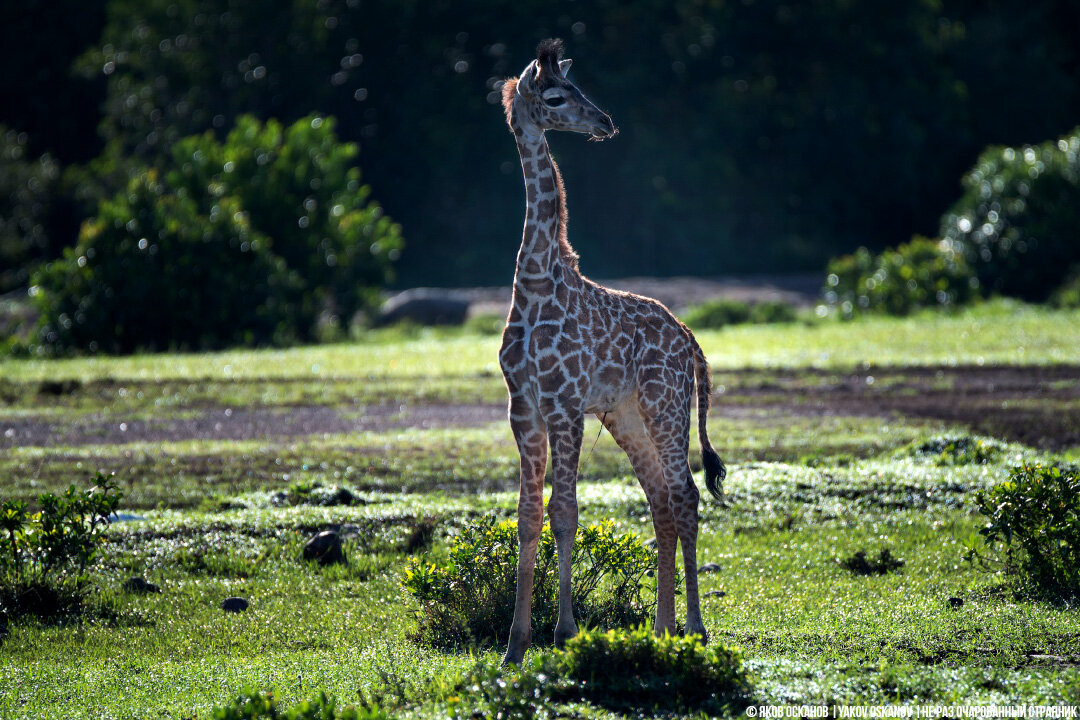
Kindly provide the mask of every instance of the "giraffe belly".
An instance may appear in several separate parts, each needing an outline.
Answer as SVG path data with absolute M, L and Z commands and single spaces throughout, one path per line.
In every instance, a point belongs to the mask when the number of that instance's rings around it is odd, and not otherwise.
M 611 412 L 624 403 L 633 393 L 634 388 L 630 374 L 627 368 L 614 365 L 609 365 L 591 373 L 591 381 L 585 395 L 585 412 L 593 414 Z

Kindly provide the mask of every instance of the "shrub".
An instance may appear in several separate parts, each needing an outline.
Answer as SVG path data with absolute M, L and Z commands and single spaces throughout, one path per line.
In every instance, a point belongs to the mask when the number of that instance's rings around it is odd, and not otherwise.
M 685 323 L 695 329 L 717 329 L 730 325 L 749 323 L 770 323 L 791 322 L 797 318 L 793 306 L 781 301 L 768 301 L 756 303 L 750 303 L 724 298 L 715 298 L 691 307 L 683 313 L 682 318 Z
M 990 147 L 980 155 L 975 165 L 962 179 L 964 194 L 942 219 L 940 237 L 965 257 L 985 290 L 1032 301 L 1044 301 L 1061 285 L 1070 269 L 1080 262 L 1080 246 L 1077 242 L 1077 230 L 1080 226 L 1080 131 L 1079 127 L 1061 139 L 1023 148 Z
M 757 324 L 766 324 L 794 322 L 797 318 L 795 308 L 786 302 L 780 301 L 764 301 L 751 304 L 750 309 L 749 322 Z
M 401 583 L 418 600 L 419 640 L 436 646 L 451 646 L 481 642 L 504 642 L 513 618 L 516 582 L 517 544 L 517 521 L 496 522 L 489 518 L 466 528 L 452 545 L 447 559 L 435 562 L 419 558 L 411 559 Z M 616 535 L 611 522 L 579 528 L 573 554 L 572 599 L 578 621 L 586 626 L 631 627 L 647 621 L 652 604 L 643 597 L 642 581 L 655 565 L 655 555 L 633 534 Z M 532 620 L 535 641 L 552 637 L 557 613 L 557 560 L 553 534 L 546 526 L 539 541 L 533 591 Z
M 715 643 L 705 646 L 698 637 L 654 636 L 650 630 L 640 627 L 630 631 L 583 631 L 567 642 L 565 650 L 548 655 L 540 664 L 546 675 L 563 679 L 556 692 L 561 699 L 582 699 L 610 709 L 639 712 L 644 709 L 661 710 L 691 710 L 713 714 L 727 714 L 744 699 L 748 681 L 743 669 L 740 651 Z
M 221 143 L 211 133 L 185 138 L 172 147 L 173 168 L 167 175 L 168 183 L 197 202 L 203 214 L 209 214 L 221 198 L 233 198 L 248 216 L 252 229 L 270 239 L 272 251 L 303 281 L 300 315 L 295 321 L 305 340 L 315 339 L 316 321 L 320 313 L 328 313 L 333 326 L 343 330 L 357 311 L 371 311 L 381 300 L 377 291 L 389 278 L 391 262 L 397 258 L 402 246 L 400 229 L 370 197 L 370 187 L 361 184 L 360 172 L 354 163 L 359 150 L 354 143 L 340 143 L 334 131 L 335 119 L 311 115 L 285 127 L 273 119 L 265 122 L 243 115 Z
M 853 254 L 833 259 L 828 265 L 825 292 L 826 302 L 839 310 L 842 317 L 850 318 L 861 312 L 878 312 L 896 315 L 906 315 L 920 308 L 963 305 L 975 297 L 978 285 L 962 255 L 954 251 L 950 245 L 916 237 L 911 242 L 875 255 L 865 248 L 860 248 Z
M 1080 596 L 1080 469 L 1074 466 L 1045 466 L 1038 464 L 1020 466 L 1013 469 L 1009 479 L 976 496 L 979 512 L 987 517 L 987 524 L 980 531 L 989 548 L 1000 542 L 1004 544 L 1008 566 L 1020 571 L 1035 589 L 1060 597 L 1073 598 Z
M 84 224 L 77 247 L 66 250 L 63 257 L 36 272 L 31 293 L 41 314 L 38 336 L 42 348 L 52 352 L 95 351 L 126 353 L 139 350 L 204 349 L 241 344 L 263 344 L 294 339 L 301 331 L 294 325 L 298 280 L 270 250 L 270 240 L 252 229 L 235 198 L 222 197 L 206 216 L 188 196 L 172 192 L 152 170 L 133 178 L 126 192 L 101 204 L 97 217 Z
M 85 574 L 98 549 L 105 529 L 120 500 L 115 481 L 100 474 L 93 481 L 94 485 L 89 491 L 81 492 L 73 485 L 59 497 L 48 492 L 39 496 L 40 511 L 30 513 L 22 501 L 4 501 L 0 507 L 0 605 L 14 616 L 31 613 L 47 617 L 77 610 L 85 595 Z
M 949 466 L 992 463 L 1001 459 L 1006 451 L 1006 446 L 995 440 L 964 435 L 935 437 L 925 441 L 913 443 L 907 451 L 914 456 L 930 457 L 938 466 Z
M 527 718 L 561 715 L 551 704 L 585 702 L 642 717 L 651 711 L 682 711 L 726 715 L 747 704 L 749 684 L 739 651 L 715 643 L 707 647 L 696 637 L 655 636 L 644 627 L 631 630 L 584 630 L 567 642 L 565 650 L 548 650 L 535 653 L 520 666 L 500 667 L 494 660 L 480 660 L 447 688 L 431 687 L 431 693 L 456 711 L 453 716 L 472 716 Z

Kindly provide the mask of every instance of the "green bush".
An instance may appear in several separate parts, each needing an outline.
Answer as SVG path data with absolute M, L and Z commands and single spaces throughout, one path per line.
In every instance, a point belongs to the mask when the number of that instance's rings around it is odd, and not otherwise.
M 437 646 L 457 646 L 480 642 L 505 642 L 513 617 L 516 585 L 517 543 L 517 522 L 486 519 L 463 530 L 445 559 L 433 562 L 422 558 L 412 558 L 401 583 L 418 601 L 418 640 Z M 653 604 L 643 596 L 643 579 L 655 567 L 656 557 L 634 534 L 616 534 L 610 522 L 579 528 L 573 554 L 572 599 L 578 622 L 584 626 L 631 627 L 647 621 Z M 546 642 L 553 636 L 557 610 L 558 575 L 555 543 L 550 529 L 545 527 L 539 541 L 533 591 L 532 620 L 535 641 Z
M 1008 480 L 976 496 L 979 512 L 987 518 L 987 525 L 979 531 L 990 548 L 999 542 L 1004 544 L 1008 566 L 1021 572 L 1025 580 L 1038 590 L 1058 597 L 1073 598 L 1080 596 L 1080 469 L 1074 466 L 1045 466 L 1037 464 L 1015 467 Z
M 741 651 L 715 644 L 704 646 L 697 637 L 654 636 L 648 629 L 641 627 L 631 630 L 584 630 L 567 642 L 565 649 L 536 652 L 520 666 L 501 667 L 493 660 L 480 660 L 455 682 L 440 688 L 433 684 L 428 693 L 454 711 L 454 716 L 530 718 L 547 717 L 553 703 L 586 703 L 639 716 L 661 711 L 694 712 L 725 716 L 743 707 L 748 699 L 749 681 L 742 666 Z
M 656 636 L 648 629 L 641 627 L 630 631 L 583 631 L 567 642 L 565 650 L 545 656 L 540 667 L 546 675 L 562 679 L 555 694 L 562 699 L 579 699 L 619 711 L 666 710 L 687 710 L 726 715 L 742 705 L 748 685 L 739 650 L 715 643 L 705 646 L 698 637 Z
M 182 139 L 173 147 L 173 167 L 162 174 L 152 169 L 138 172 L 124 192 L 100 203 L 96 216 L 84 224 L 77 246 L 35 274 L 31 290 L 40 311 L 39 347 L 50 352 L 93 351 L 124 353 L 140 350 L 213 349 L 236 345 L 280 344 L 339 336 L 355 313 L 372 308 L 401 246 L 400 230 L 369 197 L 369 189 L 359 183 L 355 145 L 337 142 L 332 120 L 311 115 L 285 128 L 273 120 L 263 124 L 245 115 L 222 143 L 209 134 Z
M 825 292 L 826 302 L 837 309 L 845 319 L 864 312 L 877 312 L 895 315 L 906 315 L 920 308 L 957 306 L 967 303 L 977 295 L 978 284 L 962 255 L 955 252 L 950 245 L 917 236 L 910 242 L 876 255 L 861 247 L 853 254 L 833 259 L 828 265 Z
M 173 169 L 166 174 L 168 184 L 197 203 L 202 214 L 210 214 L 221 199 L 232 198 L 247 215 L 252 229 L 270 240 L 270 248 L 303 283 L 299 315 L 294 321 L 305 340 L 315 339 L 316 322 L 321 313 L 329 317 L 331 325 L 344 330 L 357 311 L 370 312 L 381 300 L 377 292 L 389 279 L 392 261 L 397 258 L 403 246 L 399 228 L 370 197 L 370 187 L 361 184 L 360 172 L 354 163 L 359 150 L 354 143 L 341 143 L 334 132 L 335 120 L 311 114 L 286 127 L 274 120 L 262 122 L 245 114 L 221 143 L 210 133 L 185 138 L 172 147 Z
M 1080 263 L 1080 244 L 1076 239 L 1080 226 L 1080 130 L 1079 126 L 1065 137 L 1033 146 L 989 148 L 980 155 L 975 166 L 963 177 L 964 194 L 942 219 L 941 237 L 959 253 L 963 254 L 985 290 L 1032 301 L 1045 301 L 1062 284 L 1071 268 Z
M 120 500 L 116 483 L 110 478 L 100 474 L 93 480 L 94 486 L 88 491 L 79 491 L 73 485 L 59 497 L 48 492 L 39 496 L 40 511 L 31 513 L 22 501 L 4 501 L 0 507 L 0 606 L 13 616 L 31 613 L 47 617 L 77 610 L 85 596 L 87 568 L 95 556 L 105 529 Z
M 792 306 L 781 301 L 770 301 L 751 303 L 725 298 L 714 298 L 689 308 L 682 314 L 682 320 L 693 329 L 717 329 L 730 325 L 749 323 L 773 323 L 790 322 L 796 320 L 796 313 Z
M 236 198 L 221 197 L 207 215 L 201 214 L 195 200 L 171 190 L 152 169 L 133 178 L 126 192 L 102 203 L 96 218 L 84 224 L 77 247 L 67 249 L 62 258 L 37 271 L 30 292 L 41 314 L 38 335 L 41 349 L 52 352 L 95 351 L 126 353 L 142 350 L 201 349 L 290 341 L 302 334 L 295 323 L 299 281 L 270 250 L 271 241 L 253 229 Z
M 914 443 L 906 449 L 911 455 L 931 458 L 938 466 L 952 466 L 974 464 L 984 464 L 996 462 L 1003 457 L 1007 449 L 1003 443 L 992 439 L 965 435 L 945 435 Z

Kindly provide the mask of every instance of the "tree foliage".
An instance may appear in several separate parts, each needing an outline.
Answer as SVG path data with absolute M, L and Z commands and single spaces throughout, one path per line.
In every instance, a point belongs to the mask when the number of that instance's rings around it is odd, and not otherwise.
M 957 251 L 964 255 L 981 283 L 990 291 L 1034 301 L 1045 301 L 1063 284 L 1071 271 L 1080 269 L 1080 126 L 1059 140 L 1018 147 L 991 147 L 981 154 L 975 166 L 963 177 L 964 194 L 942 219 L 941 236 Z
M 337 142 L 332 120 L 312 115 L 287 126 L 243 116 L 222 143 L 209 133 L 176 141 L 166 173 L 146 168 L 132 179 L 125 191 L 101 202 L 96 216 L 84 225 L 77 245 L 35 275 L 32 293 L 41 312 L 40 345 L 46 351 L 102 351 L 118 353 L 176 348 L 203 349 L 240 345 L 276 344 L 315 339 L 322 323 L 338 331 L 356 312 L 370 308 L 401 245 L 400 230 L 370 198 L 353 162 L 357 148 Z
M 520 168 L 498 104 L 498 84 L 524 67 L 542 36 L 565 36 L 574 62 L 573 78 L 622 128 L 617 142 L 586 148 L 574 137 L 552 138 L 569 187 L 573 237 L 591 273 L 723 273 L 820 267 L 826 259 L 864 243 L 875 250 L 904 241 L 916 232 L 932 235 L 960 174 L 983 145 L 997 138 L 1047 138 L 1074 120 L 1080 100 L 1073 78 L 1079 54 L 1064 28 L 1075 26 L 1075 9 L 1060 0 L 1002 1 L 989 9 L 975 2 L 824 3 L 719 3 L 691 0 L 579 4 L 467 2 L 415 2 L 199 0 L 111 0 L 103 41 L 84 56 L 83 67 L 107 78 L 104 129 L 107 141 L 145 162 L 164 154 L 177 138 L 211 129 L 223 135 L 243 113 L 290 122 L 312 111 L 339 117 L 342 138 L 364 143 L 364 173 L 389 213 L 403 223 L 410 249 L 402 256 L 402 281 L 444 285 L 508 281 L 521 222 Z M 1037 113 L 1000 99 L 1014 96 L 1018 82 L 1030 97 L 1055 97 Z

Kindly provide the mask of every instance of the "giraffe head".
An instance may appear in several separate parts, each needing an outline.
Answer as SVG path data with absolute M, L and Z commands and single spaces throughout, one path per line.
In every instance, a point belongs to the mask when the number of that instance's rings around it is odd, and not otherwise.
M 513 128 L 515 116 L 522 129 L 532 129 L 539 132 L 550 129 L 572 131 L 588 134 L 592 140 L 601 140 L 615 136 L 617 131 L 610 117 L 589 101 L 566 77 L 572 60 L 561 58 L 563 47 L 562 40 L 548 38 L 537 46 L 537 58 L 529 63 L 519 78 L 507 80 L 503 88 L 503 102 L 508 121 Z

